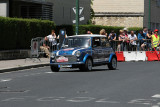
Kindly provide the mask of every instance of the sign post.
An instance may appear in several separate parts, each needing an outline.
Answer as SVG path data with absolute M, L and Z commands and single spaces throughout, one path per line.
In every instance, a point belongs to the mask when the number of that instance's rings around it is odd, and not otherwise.
M 76 35 L 78 35 L 79 31 L 79 0 L 76 0 L 76 33 L 75 31 Z

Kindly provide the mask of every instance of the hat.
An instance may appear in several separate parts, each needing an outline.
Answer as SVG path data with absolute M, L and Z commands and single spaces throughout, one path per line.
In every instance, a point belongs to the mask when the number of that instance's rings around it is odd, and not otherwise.
M 158 29 L 155 29 L 154 32 L 158 32 Z
M 126 28 L 122 29 L 125 31 L 128 31 L 128 29 Z

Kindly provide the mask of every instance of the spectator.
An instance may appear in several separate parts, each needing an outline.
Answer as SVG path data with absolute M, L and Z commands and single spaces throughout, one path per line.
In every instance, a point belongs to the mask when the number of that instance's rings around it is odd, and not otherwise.
M 48 39 L 50 46 L 50 48 L 53 50 L 51 51 L 56 50 L 57 44 L 57 37 L 55 33 L 55 30 L 52 30 L 51 33 L 52 34 L 45 37 Z
M 147 46 L 148 52 L 150 50 L 151 46 L 151 44 L 152 32 L 151 30 L 148 30 L 148 32 L 146 36 L 147 42 Z
M 151 40 L 152 46 L 152 48 L 153 52 L 155 48 L 157 51 L 157 49 L 160 43 L 160 41 L 158 33 L 158 29 L 156 29 L 155 28 L 154 33 L 152 36 Z
M 129 45 L 130 41 L 128 39 L 128 29 L 126 28 L 124 28 L 124 34 L 127 40 L 126 41 L 126 45 L 125 43 L 126 49 L 127 50 L 129 50 Z
M 124 34 L 124 30 L 120 30 L 119 40 L 118 49 L 119 50 L 120 48 L 120 51 L 124 51 L 125 44 L 126 38 Z
M 148 32 L 148 30 L 145 26 L 143 29 L 143 34 L 146 36 Z
M 130 42 L 130 46 L 129 51 L 136 51 L 136 44 L 137 46 L 136 42 L 137 38 L 136 34 L 134 34 L 134 30 L 133 32 L 132 30 L 130 35 L 128 35 L 128 38 Z
M 138 51 L 140 46 L 143 51 L 145 50 L 146 42 L 145 43 L 146 38 L 145 33 L 144 35 L 143 31 L 140 31 L 138 34 L 138 41 L 139 39 L 138 49 Z
M 87 34 L 92 34 L 90 35 L 94 34 L 90 31 L 87 31 Z
M 41 51 L 45 52 L 46 56 L 49 58 L 50 58 L 50 54 L 49 49 L 50 49 L 49 44 L 47 37 L 46 37 L 39 43 L 41 44 L 40 49 Z
M 100 35 L 105 35 L 107 38 L 108 35 L 105 30 L 106 29 L 103 29 L 100 31 Z
M 112 48 L 115 50 L 116 48 L 116 32 L 115 34 L 113 30 L 109 35 L 108 39 L 110 43 Z

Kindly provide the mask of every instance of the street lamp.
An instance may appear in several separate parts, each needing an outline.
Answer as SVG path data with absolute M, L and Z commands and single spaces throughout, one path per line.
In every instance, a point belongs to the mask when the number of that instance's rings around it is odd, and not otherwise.
M 76 0 L 76 35 L 78 35 L 79 31 L 79 0 Z
M 151 29 L 151 0 L 149 0 L 149 8 L 148 21 L 148 29 Z

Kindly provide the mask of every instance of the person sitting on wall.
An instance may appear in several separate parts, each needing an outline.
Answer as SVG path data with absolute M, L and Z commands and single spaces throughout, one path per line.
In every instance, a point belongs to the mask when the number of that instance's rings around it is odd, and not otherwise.
M 45 38 L 41 40 L 40 45 L 41 43 L 40 50 L 44 52 L 45 52 L 46 56 L 49 58 L 50 58 L 50 54 L 49 49 L 50 49 L 49 44 L 47 37 L 45 37 Z

